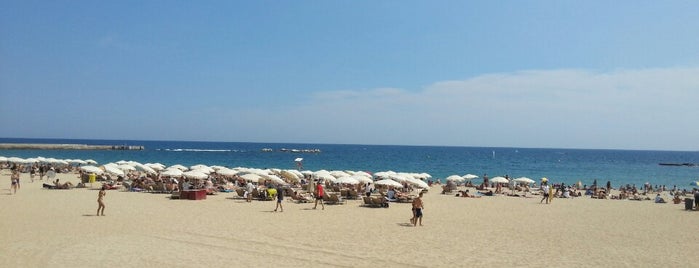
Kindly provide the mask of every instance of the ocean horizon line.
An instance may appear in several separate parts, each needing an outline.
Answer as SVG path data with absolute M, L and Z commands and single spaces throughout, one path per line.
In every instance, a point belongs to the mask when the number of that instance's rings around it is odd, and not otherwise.
M 389 147 L 431 147 L 456 148 L 499 149 L 520 149 L 543 150 L 576 150 L 599 151 L 622 151 L 641 152 L 645 151 L 650 152 L 699 152 L 698 150 L 647 149 L 601 148 L 565 147 L 549 147 L 503 146 L 486 146 L 464 145 L 430 145 L 426 144 L 422 145 L 408 144 L 377 144 L 345 143 L 325 143 L 321 142 L 317 143 L 297 142 L 287 142 L 247 141 L 229 141 L 197 140 L 176 140 L 134 139 L 120 139 L 98 138 L 41 138 L 9 137 L 0 137 L 0 143 L 19 143 L 17 142 L 6 142 L 3 140 L 18 140 L 41 141 L 61 140 L 66 141 L 97 141 L 114 142 L 119 143 L 113 145 L 130 144 L 127 142 L 172 142 L 203 143 L 230 143 L 253 144 L 273 144 L 296 145 L 316 145 L 339 146 L 366 146 Z M 46 142 L 37 142 L 42 144 Z M 133 146 L 135 143 L 131 143 Z

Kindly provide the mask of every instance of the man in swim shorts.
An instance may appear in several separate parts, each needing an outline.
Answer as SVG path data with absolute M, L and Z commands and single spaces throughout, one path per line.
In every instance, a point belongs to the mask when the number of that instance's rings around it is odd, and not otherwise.
M 422 211 L 424 208 L 424 204 L 422 200 L 423 195 L 422 191 L 418 197 L 413 200 L 412 205 L 414 216 L 411 220 L 411 222 L 415 227 L 417 224 L 419 219 L 419 223 L 421 227 L 422 225 L 422 215 L 423 217 Z
M 314 192 L 315 200 L 315 204 L 313 208 L 314 210 L 315 208 L 316 210 L 319 200 L 322 207 L 322 210 L 324 210 L 324 205 L 323 201 L 324 189 L 322 185 L 322 181 L 319 180 L 316 185 L 315 194 Z
M 276 206 L 274 211 L 275 211 L 276 213 L 277 209 L 281 209 L 280 212 L 283 212 L 283 208 L 282 203 L 284 194 L 282 185 L 280 184 L 278 184 L 276 188 L 277 190 L 277 194 L 276 192 L 277 198 Z

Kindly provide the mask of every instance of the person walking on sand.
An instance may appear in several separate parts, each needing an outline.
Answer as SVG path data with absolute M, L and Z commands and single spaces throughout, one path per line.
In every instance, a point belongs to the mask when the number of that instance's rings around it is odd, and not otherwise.
M 547 182 L 545 181 L 543 182 L 542 183 L 541 189 L 543 192 L 543 197 L 540 202 L 541 203 L 545 200 L 546 200 L 546 204 L 549 204 L 549 187 Z
M 97 201 L 98 203 L 97 216 L 105 216 L 104 213 L 105 205 L 103 200 L 105 195 L 106 195 L 106 191 L 105 190 L 106 186 L 103 185 L 98 194 L 98 198 Z
M 421 192 L 418 196 L 418 197 L 413 200 L 412 205 L 413 214 L 414 214 L 413 218 L 411 220 L 411 224 L 412 222 L 413 226 L 417 226 L 418 220 L 421 227 L 422 226 L 422 219 L 423 215 L 422 211 L 424 208 L 424 204 L 422 198 L 423 197 L 423 193 Z
M 280 212 L 283 212 L 283 208 L 282 203 L 284 194 L 282 185 L 278 183 L 277 188 L 277 199 L 276 206 L 274 210 L 275 213 L 278 210 L 276 209 L 281 209 Z
M 16 192 L 19 187 L 19 173 L 17 170 L 13 170 L 11 176 L 10 175 L 11 181 L 11 190 L 12 194 L 16 194 Z
M 318 181 L 316 185 L 315 192 L 314 191 L 315 200 L 315 204 L 313 208 L 314 210 L 315 208 L 316 210 L 319 200 L 322 207 L 322 210 L 324 210 L 324 203 L 323 201 L 324 189 L 321 181 Z

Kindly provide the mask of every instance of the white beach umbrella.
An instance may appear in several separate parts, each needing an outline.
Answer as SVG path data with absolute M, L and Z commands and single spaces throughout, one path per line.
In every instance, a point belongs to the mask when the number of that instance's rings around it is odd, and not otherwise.
M 358 175 L 356 174 L 352 176 L 351 177 L 357 180 L 361 183 L 364 184 L 368 183 L 372 183 L 373 181 L 374 180 L 370 177 L 367 177 L 362 175 Z
M 117 168 L 122 170 L 125 171 L 135 171 L 136 169 L 135 167 L 127 164 L 121 164 L 117 166 Z
M 261 177 L 261 176 L 258 175 L 253 173 L 249 173 L 241 176 L 241 178 L 245 179 L 246 181 L 257 182 L 258 182 Z
M 190 170 L 207 169 L 212 169 L 209 166 L 201 164 L 197 164 L 197 165 L 190 166 Z M 208 172 L 213 172 L 213 170 L 212 170 Z
M 330 174 L 336 178 L 345 177 L 347 177 L 351 175 L 343 171 L 335 170 L 333 171 L 331 171 Z
M 168 167 L 168 169 L 173 168 L 180 169 L 178 170 L 184 171 L 188 170 L 188 168 L 180 164 L 178 164 Z
M 496 183 L 509 183 L 509 180 L 503 177 L 497 176 L 499 177 L 494 177 L 489 180 L 489 182 Z
M 161 176 L 172 177 L 179 177 L 183 176 L 183 171 L 179 170 L 181 169 L 174 168 L 170 168 L 172 169 L 167 169 L 160 173 Z
M 374 178 L 389 178 L 391 174 L 396 174 L 395 172 L 391 171 L 381 171 L 383 172 L 378 172 L 374 173 Z
M 131 165 L 137 170 L 145 172 L 148 174 L 156 174 L 157 172 L 152 168 L 148 166 L 138 163 L 135 162 Z
M 215 172 L 218 174 L 229 177 L 234 176 L 240 172 L 231 169 L 225 168 L 221 168 L 223 169 L 219 169 Z
M 296 181 L 300 180 L 301 177 L 296 174 L 290 170 L 281 170 L 279 174 L 283 177 L 287 179 L 292 181 Z
M 290 170 L 285 170 L 294 174 L 300 179 L 304 177 L 304 175 L 299 171 L 295 169 L 288 169 Z
M 355 171 L 352 176 L 363 176 L 368 178 L 372 178 L 374 177 L 370 174 L 364 171 Z
M 465 178 L 461 176 L 457 175 L 451 175 L 446 178 L 446 181 L 452 181 L 456 183 L 459 183 L 465 181 Z
M 381 185 L 392 186 L 397 188 L 401 188 L 403 187 L 402 184 L 399 183 L 391 179 L 381 179 L 383 180 L 376 181 L 375 184 L 377 185 Z
M 197 179 L 204 179 L 208 177 L 208 175 L 204 173 L 197 171 L 188 171 L 183 173 L 183 174 L 186 178 Z
M 479 177 L 476 175 L 471 174 L 467 174 L 462 177 L 466 180 L 471 180 Z
M 325 180 L 329 180 L 333 182 L 337 179 L 328 171 L 326 170 L 320 170 L 313 173 L 313 177 L 316 178 Z
M 77 165 L 87 165 L 88 163 L 88 162 L 83 160 L 77 159 L 73 159 L 69 161 L 67 159 L 66 161 L 68 161 L 70 163 Z
M 512 181 L 519 183 L 530 184 L 535 183 L 535 181 L 529 178 L 525 177 L 520 177 L 515 179 Z
M 430 179 L 433 177 L 430 174 L 426 173 L 421 173 L 419 174 L 421 179 Z
M 345 176 L 343 177 L 337 178 L 335 182 L 338 183 L 345 184 L 349 184 L 353 185 L 361 183 L 357 180 L 358 179 L 349 176 Z
M 97 165 L 98 163 L 98 162 L 92 159 L 88 159 L 84 161 L 89 165 Z
M 7 162 L 8 161 L 7 158 L 8 157 L 0 156 L 0 162 Z
M 116 166 L 112 165 L 103 165 L 104 170 L 108 173 L 119 176 L 123 176 L 125 175 L 124 171 L 120 169 Z
M 215 166 L 210 166 L 210 168 L 211 168 L 215 171 L 217 172 L 218 170 L 223 169 L 228 169 L 227 167 L 218 165 L 213 165 Z
M 87 165 L 89 166 L 83 166 L 79 168 L 85 172 L 89 173 L 102 174 L 104 171 L 101 169 L 95 166 Z
M 398 182 L 402 182 L 407 180 L 408 177 L 404 175 L 400 174 L 390 174 L 388 178 L 392 179 Z
M 287 184 L 284 180 L 279 177 L 275 175 L 266 175 L 261 177 L 271 181 L 276 184 L 286 185 Z
M 24 161 L 24 159 L 17 157 L 9 157 L 8 159 L 7 157 L 7 162 L 16 163 L 23 163 Z
M 429 188 L 429 185 L 425 182 L 419 179 L 415 178 L 407 178 L 406 182 L 418 188 L 423 188 L 421 189 Z
M 213 173 L 213 170 L 212 169 L 202 168 L 198 168 L 200 169 L 189 170 L 191 171 L 200 172 L 198 173 L 208 174 L 206 175 Z
M 160 171 L 165 169 L 165 165 L 158 163 L 146 163 L 144 165 L 149 167 L 156 171 Z

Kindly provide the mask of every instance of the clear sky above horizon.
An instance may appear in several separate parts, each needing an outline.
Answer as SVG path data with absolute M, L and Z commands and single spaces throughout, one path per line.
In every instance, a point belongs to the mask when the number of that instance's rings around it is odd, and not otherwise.
M 321 143 L 629 149 L 699 150 L 699 1 L 217 1 L 1 1 L 0 6 L 0 137 Z

